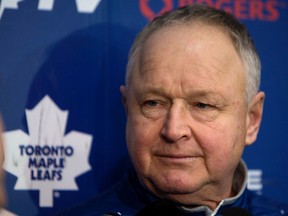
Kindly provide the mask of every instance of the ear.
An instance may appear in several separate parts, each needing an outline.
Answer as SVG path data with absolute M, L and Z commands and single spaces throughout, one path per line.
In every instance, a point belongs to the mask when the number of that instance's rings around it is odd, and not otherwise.
M 120 86 L 120 91 L 122 96 L 122 100 L 125 110 L 127 116 L 128 111 L 127 113 L 128 110 L 126 109 L 128 109 L 127 106 L 128 108 L 127 103 L 127 94 L 126 87 L 123 85 Z
M 265 95 L 264 92 L 258 92 L 254 97 L 248 109 L 247 118 L 247 122 L 246 141 L 246 145 L 250 145 L 254 143 L 256 141 L 260 126 L 262 118 L 263 112 L 263 108 Z

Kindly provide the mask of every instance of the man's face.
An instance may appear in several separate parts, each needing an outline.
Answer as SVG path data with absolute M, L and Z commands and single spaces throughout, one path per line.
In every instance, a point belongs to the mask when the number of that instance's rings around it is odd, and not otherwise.
M 131 78 L 129 89 L 122 88 L 127 114 L 127 142 L 129 153 L 140 180 L 149 190 L 161 197 L 171 199 L 188 205 L 190 201 L 197 202 L 210 194 L 212 200 L 217 197 L 230 196 L 233 173 L 239 162 L 245 145 L 250 143 L 247 139 L 247 130 L 249 122 L 248 106 L 245 101 L 246 83 L 244 66 L 231 41 L 226 34 L 217 28 L 203 24 L 195 23 L 191 26 L 170 26 L 153 33 L 145 44 Z M 185 196 L 191 195 L 188 202 Z M 198 195 L 194 200 L 193 195 Z

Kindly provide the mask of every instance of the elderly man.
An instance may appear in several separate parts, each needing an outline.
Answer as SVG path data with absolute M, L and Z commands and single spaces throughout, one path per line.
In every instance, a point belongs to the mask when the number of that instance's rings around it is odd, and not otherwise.
M 143 29 L 136 39 L 130 53 L 126 77 L 126 85 L 121 87 L 127 118 L 126 136 L 128 149 L 134 169 L 115 188 L 95 199 L 72 210 L 69 214 L 90 215 L 227 215 L 287 215 L 286 208 L 254 194 L 246 189 L 247 169 L 241 158 L 245 146 L 249 146 L 256 140 L 262 116 L 264 97 L 264 93 L 258 90 L 260 79 L 260 61 L 246 28 L 228 13 L 205 6 L 194 5 L 179 9 L 156 18 Z

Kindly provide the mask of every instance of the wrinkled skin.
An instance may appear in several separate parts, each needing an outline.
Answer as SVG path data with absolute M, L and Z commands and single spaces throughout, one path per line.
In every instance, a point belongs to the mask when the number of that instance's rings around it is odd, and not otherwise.
M 157 196 L 175 201 L 185 206 L 206 205 L 214 209 L 221 200 L 233 195 L 232 182 L 234 172 L 241 158 L 244 147 L 252 144 L 256 139 L 262 116 L 264 93 L 260 92 L 254 96 L 252 101 L 246 102 L 246 80 L 243 64 L 230 39 L 221 29 L 201 23 L 196 23 L 189 25 L 174 25 L 163 28 L 155 32 L 149 37 L 139 55 L 129 82 L 129 88 L 120 86 L 127 115 L 126 137 L 130 156 L 142 184 Z

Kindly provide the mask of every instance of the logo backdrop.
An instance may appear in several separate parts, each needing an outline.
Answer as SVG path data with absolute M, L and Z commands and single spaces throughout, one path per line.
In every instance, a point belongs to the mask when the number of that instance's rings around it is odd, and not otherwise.
M 266 92 L 266 97 L 263 122 L 257 142 L 245 150 L 244 158 L 249 168 L 248 188 L 276 200 L 287 202 L 288 158 L 287 132 L 288 114 L 288 78 L 287 74 L 288 62 L 287 50 L 288 46 L 288 3 L 284 0 L 173 0 L 128 0 L 124 1 L 110 0 L 2 0 L 0 4 L 0 107 L 5 125 L 5 184 L 8 202 L 6 210 L 17 215 L 51 215 L 62 209 L 88 199 L 103 191 L 117 181 L 129 165 L 125 141 L 125 115 L 118 86 L 123 84 L 128 51 L 135 36 L 146 23 L 158 14 L 189 4 L 203 3 L 229 11 L 246 24 L 254 39 L 262 61 L 262 80 L 261 89 Z

